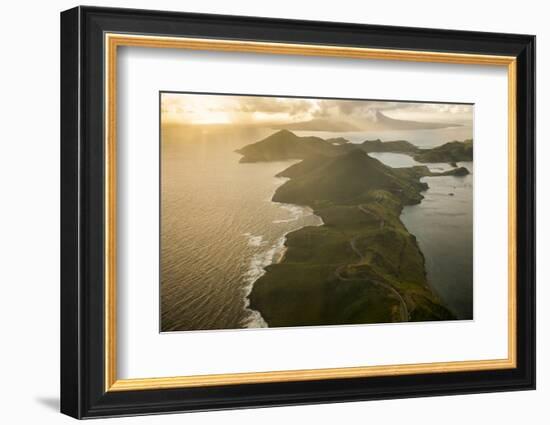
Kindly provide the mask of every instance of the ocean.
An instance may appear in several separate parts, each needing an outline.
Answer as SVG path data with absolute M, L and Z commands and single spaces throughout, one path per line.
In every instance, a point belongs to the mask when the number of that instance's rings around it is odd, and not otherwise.
M 472 162 L 460 162 L 456 164 L 468 169 L 471 174 L 461 177 L 450 176 L 434 177 L 425 177 L 420 180 L 426 182 L 430 188 L 421 194 L 425 197 L 420 204 L 404 207 L 400 218 L 411 234 L 415 235 L 420 248 L 425 258 L 425 265 L 429 284 L 459 320 L 473 319 L 473 191 L 474 169 Z M 415 165 L 427 165 L 433 172 L 441 172 L 451 168 L 448 164 L 442 163 L 422 164 L 418 163 L 408 155 L 392 153 L 373 153 L 368 154 L 393 167 L 409 167 Z
M 264 163 L 239 163 L 240 156 L 235 150 L 269 135 L 271 130 L 225 131 L 207 130 L 191 132 L 176 128 L 163 132 L 161 160 L 161 322 L 163 331 L 207 330 L 258 327 L 266 326 L 260 314 L 249 309 L 247 297 L 254 283 L 264 272 L 264 267 L 279 260 L 284 253 L 284 238 L 286 234 L 305 226 L 322 224 L 321 219 L 313 214 L 311 209 L 293 205 L 270 202 L 273 193 L 286 179 L 274 176 L 298 161 L 288 161 Z

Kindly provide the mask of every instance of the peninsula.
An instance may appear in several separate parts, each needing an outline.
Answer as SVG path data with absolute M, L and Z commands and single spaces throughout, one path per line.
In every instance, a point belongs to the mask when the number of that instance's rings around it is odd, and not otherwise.
M 423 255 L 414 236 L 409 233 L 399 218 L 403 207 L 419 203 L 423 198 L 421 192 L 427 189 L 427 184 L 420 181 L 421 177 L 448 175 L 462 176 L 468 174 L 467 168 L 459 167 L 443 173 L 433 173 L 425 165 L 406 168 L 392 168 L 369 156 L 367 152 L 396 152 L 422 156 L 423 162 L 440 161 L 441 156 L 426 153 L 433 150 L 422 150 L 405 141 L 388 142 L 368 141 L 362 144 L 334 143 L 315 137 L 300 137 L 287 130 L 281 130 L 265 139 L 238 150 L 242 157 L 240 162 L 273 161 L 287 159 L 303 160 L 278 174 L 289 179 L 274 193 L 273 201 L 309 206 L 325 223 L 318 227 L 305 227 L 287 235 L 285 244 L 287 249 L 283 261 L 266 267 L 266 272 L 255 284 L 249 296 L 251 308 L 260 312 L 270 327 L 376 323 L 437 320 L 451 320 L 455 318 L 427 282 Z M 459 160 L 454 144 L 448 149 L 439 148 L 440 155 L 453 151 L 452 161 Z

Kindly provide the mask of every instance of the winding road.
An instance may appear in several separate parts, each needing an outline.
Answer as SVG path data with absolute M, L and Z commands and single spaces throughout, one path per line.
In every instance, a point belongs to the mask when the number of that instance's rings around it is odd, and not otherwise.
M 364 280 L 380 286 L 392 293 L 396 296 L 400 303 L 400 313 L 401 321 L 409 321 L 410 317 L 406 303 L 401 295 L 393 286 L 381 281 L 369 278 L 350 278 L 343 276 L 342 271 L 348 265 L 341 265 L 335 271 L 335 275 L 339 280 L 346 281 Z M 353 251 L 359 258 L 362 263 L 364 260 L 364 255 L 358 248 L 356 244 L 360 236 L 356 236 L 349 241 L 350 246 Z M 360 206 L 359 204 L 358 209 L 364 213 L 372 217 L 374 214 Z M 382 218 L 380 225 L 381 230 L 384 226 L 384 221 Z

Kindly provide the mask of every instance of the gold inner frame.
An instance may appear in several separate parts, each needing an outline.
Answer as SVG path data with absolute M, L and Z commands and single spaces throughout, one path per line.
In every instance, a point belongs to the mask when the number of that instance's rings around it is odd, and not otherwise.
M 516 58 L 512 56 L 502 56 L 382 49 L 242 41 L 169 37 L 107 33 L 104 40 L 105 52 L 105 214 L 105 376 L 105 391 L 120 391 L 260 383 L 400 375 L 423 373 L 437 373 L 490 370 L 515 368 L 517 363 L 516 352 L 516 255 L 517 251 L 516 228 Z M 502 66 L 507 67 L 508 77 L 508 357 L 503 359 L 443 362 L 298 370 L 146 378 L 118 379 L 116 369 L 117 356 L 116 293 L 116 160 L 117 50 L 119 46 L 241 52 L 272 54 L 334 57 L 364 59 Z

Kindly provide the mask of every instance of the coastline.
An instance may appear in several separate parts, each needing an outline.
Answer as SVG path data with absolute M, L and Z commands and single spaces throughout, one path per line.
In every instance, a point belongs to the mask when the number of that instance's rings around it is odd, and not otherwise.
M 410 230 L 407 226 L 403 220 L 403 215 L 406 211 L 406 207 L 410 208 L 416 206 L 421 205 L 425 198 L 422 194 L 423 198 L 418 204 L 408 205 L 403 207 L 399 215 L 399 219 L 402 224 L 409 234 L 413 237 L 418 248 L 418 252 L 422 258 L 423 267 L 426 278 L 426 283 L 429 287 L 431 291 L 435 294 L 437 298 L 442 299 L 436 287 L 430 282 L 429 275 L 427 268 L 426 256 L 420 246 L 417 235 Z M 428 186 L 426 181 L 424 182 L 427 186 L 426 190 L 420 193 L 424 194 L 430 190 L 429 184 Z M 445 307 L 449 309 L 455 315 L 456 313 L 450 309 L 446 304 Z M 422 178 L 421 182 L 426 178 Z
M 473 207 L 471 203 L 464 204 L 464 200 L 472 197 L 471 181 L 465 180 L 446 179 L 442 180 L 427 176 L 420 180 L 429 184 L 429 188 L 423 194 L 424 198 L 420 204 L 407 206 L 402 210 L 401 220 L 410 233 L 416 236 L 420 250 L 425 257 L 425 265 L 427 280 L 432 290 L 445 304 L 448 309 L 460 320 L 470 320 L 474 319 L 473 310 L 473 263 L 471 257 L 461 254 L 469 252 L 473 244 L 473 237 L 471 223 Z M 459 162 L 458 165 L 469 169 L 470 175 L 465 179 L 475 179 L 472 162 Z M 457 234 L 455 230 L 458 222 L 465 230 Z M 453 262 L 447 261 L 452 254 Z M 447 217 L 442 221 L 441 216 Z
M 246 315 L 242 321 L 242 325 L 246 328 L 265 328 L 269 327 L 269 323 L 265 320 L 260 311 L 253 309 L 250 305 L 250 296 L 257 281 L 267 273 L 266 267 L 283 262 L 288 248 L 286 244 L 287 236 L 306 227 L 315 227 L 322 226 L 324 223 L 321 217 L 315 214 L 314 210 L 308 206 L 304 206 L 295 204 L 273 201 L 273 197 L 277 189 L 290 179 L 282 177 L 275 178 L 282 181 L 273 192 L 269 201 L 275 204 L 280 208 L 288 211 L 291 216 L 287 219 L 280 219 L 273 221 L 274 225 L 294 222 L 307 217 L 312 216 L 316 217 L 320 223 L 315 225 L 309 224 L 304 225 L 296 229 L 286 231 L 270 245 L 266 249 L 254 254 L 250 260 L 248 269 L 243 276 L 243 279 L 245 284 L 243 288 L 244 296 L 244 308 Z M 249 245 L 253 238 L 262 238 L 262 236 L 256 236 L 249 234 L 243 234 L 249 238 Z
M 450 142 L 432 149 L 421 149 L 403 140 L 391 142 L 366 141 L 359 145 L 334 146 L 321 138 L 299 137 L 287 130 L 282 130 L 262 140 L 237 150 L 243 156 L 239 162 L 272 162 L 290 158 L 301 160 L 276 175 L 289 179 L 276 189 L 271 201 L 311 208 L 324 225 L 303 227 L 288 233 L 284 241 L 285 253 L 277 262 L 268 263 L 248 294 L 249 308 L 258 311 L 270 327 L 306 326 L 452 320 L 457 319 L 427 281 L 426 260 L 415 236 L 408 231 L 401 219 L 403 207 L 420 204 L 428 187 L 422 177 L 464 177 L 471 173 L 465 168 L 456 166 L 455 159 L 473 154 L 472 140 Z M 369 152 L 400 152 L 407 149 L 423 157 L 421 162 L 441 162 L 445 157 L 451 169 L 434 171 L 424 164 L 410 166 L 403 168 L 395 168 L 369 156 Z
M 310 207 L 324 224 L 314 227 L 308 226 L 289 232 L 285 239 L 286 255 L 277 262 L 265 266 L 265 272 L 255 282 L 249 294 L 249 308 L 257 310 L 271 327 L 308 326 L 442 320 L 455 320 L 454 315 L 447 309 L 438 295 L 432 290 L 427 281 L 424 255 L 420 250 L 415 236 L 410 233 L 400 219 L 403 207 L 420 203 L 423 198 L 421 192 L 427 189 L 427 184 L 419 182 L 421 175 L 432 175 L 424 166 L 404 170 L 393 170 L 396 177 L 408 183 L 396 192 L 378 189 L 368 191 L 356 199 L 343 202 L 307 201 L 293 204 L 302 207 Z M 274 195 L 274 203 L 296 201 L 296 194 L 288 189 L 297 175 L 278 188 Z M 351 154 L 356 159 L 365 160 L 360 154 Z

